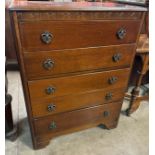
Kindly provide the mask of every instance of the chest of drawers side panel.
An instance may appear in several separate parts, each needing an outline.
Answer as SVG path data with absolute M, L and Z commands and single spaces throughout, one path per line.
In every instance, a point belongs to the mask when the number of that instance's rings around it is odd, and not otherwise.
M 20 73 L 22 84 L 24 95 L 26 109 L 28 117 L 28 121 L 30 126 L 30 130 L 32 138 L 32 141 L 34 149 L 37 149 L 38 147 L 37 142 L 35 136 L 34 123 L 33 125 L 32 118 L 32 111 L 30 103 L 31 103 L 29 95 L 28 83 L 27 78 L 25 71 L 25 68 L 23 60 L 22 48 L 21 44 L 18 24 L 17 13 L 16 11 L 12 11 L 14 12 L 10 12 L 10 16 L 12 25 L 14 32 L 13 30 L 13 34 L 15 41 L 15 45 L 17 53 L 17 57 L 20 69 Z

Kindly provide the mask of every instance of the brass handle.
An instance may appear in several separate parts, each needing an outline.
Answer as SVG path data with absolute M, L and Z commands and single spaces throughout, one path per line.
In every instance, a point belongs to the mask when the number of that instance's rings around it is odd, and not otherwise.
M 47 107 L 47 110 L 50 112 L 54 111 L 56 107 L 57 106 L 53 104 L 49 104 Z
M 121 58 L 122 57 L 120 53 L 117 53 L 112 56 L 114 57 L 112 57 L 114 62 L 118 62 Z
M 56 89 L 57 88 L 55 88 L 51 86 L 47 87 L 45 90 L 46 94 L 48 94 L 49 95 L 54 93 Z
M 43 62 L 43 67 L 48 70 L 49 70 L 54 67 L 54 61 L 50 59 L 48 59 Z
M 104 111 L 103 114 L 104 117 L 108 117 L 110 114 L 110 112 L 108 111 Z
M 52 130 L 57 128 L 56 123 L 53 121 L 52 121 L 49 126 L 49 129 Z
M 53 36 L 50 32 L 45 31 L 45 33 L 44 31 L 41 35 L 41 39 L 43 43 L 48 44 L 52 42 Z
M 117 83 L 115 82 L 119 79 L 117 77 L 113 76 L 111 77 L 110 77 L 108 81 L 110 83 L 108 84 L 112 84 Z
M 111 100 L 113 95 L 110 91 L 109 93 L 106 94 L 105 99 L 107 100 Z
M 125 35 L 126 37 L 126 29 L 122 28 L 120 28 L 117 32 L 116 34 L 119 40 L 120 38 L 121 40 L 124 39 Z

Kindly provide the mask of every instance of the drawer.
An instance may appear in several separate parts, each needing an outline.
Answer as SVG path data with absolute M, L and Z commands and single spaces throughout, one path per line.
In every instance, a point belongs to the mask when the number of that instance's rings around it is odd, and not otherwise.
M 45 137 L 54 136 L 58 134 L 66 133 L 68 131 L 70 132 L 79 129 L 81 129 L 89 127 L 95 125 L 103 124 L 112 123 L 115 121 L 117 122 L 121 108 L 122 103 L 116 102 L 108 104 L 107 104 L 91 107 L 83 109 L 65 113 L 59 114 L 38 119 L 35 119 L 34 122 L 35 131 L 36 135 L 41 136 L 45 135 Z
M 58 74 L 68 73 L 82 71 L 90 70 L 95 69 L 100 69 L 116 67 L 129 67 L 133 57 L 135 47 L 135 43 L 130 45 L 114 46 L 101 47 L 95 48 L 74 49 L 66 50 L 59 50 L 47 52 L 36 52 L 38 53 L 30 52 L 24 53 L 24 61 L 27 74 L 27 75 L 29 79 L 33 79 L 41 77 L 50 76 Z
M 100 20 L 102 21 L 46 21 L 24 22 L 20 22 L 19 24 L 22 49 L 26 52 L 32 51 L 31 52 L 50 50 L 59 49 L 68 49 L 79 48 L 92 47 L 110 45 L 124 44 L 131 43 L 135 43 L 136 41 L 137 35 L 139 30 L 140 22 L 139 20 L 110 20 L 104 21 Z
M 126 68 L 126 69 L 113 70 L 111 71 L 97 72 L 86 74 L 77 75 L 71 76 L 61 77 L 48 79 L 31 81 L 28 82 L 29 89 L 30 95 L 31 100 L 34 101 L 33 100 L 45 97 L 51 97 L 62 96 L 72 94 L 76 94 L 82 92 L 87 92 L 100 89 L 107 88 L 112 89 L 126 87 L 128 80 L 128 79 L 130 68 Z
M 98 105 L 115 101 L 122 100 L 124 97 L 124 93 L 126 89 L 122 88 L 121 89 L 117 89 L 111 90 L 107 89 L 85 93 L 76 94 L 72 95 L 68 95 L 60 97 L 49 98 L 45 98 L 37 100 L 37 99 L 32 102 L 31 102 L 33 117 L 39 117 L 47 115 L 51 115 L 59 113 L 66 112 L 82 108 Z

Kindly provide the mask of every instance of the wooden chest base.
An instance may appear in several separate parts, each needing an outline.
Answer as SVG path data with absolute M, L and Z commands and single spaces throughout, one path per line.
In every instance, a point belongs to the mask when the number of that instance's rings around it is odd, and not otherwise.
M 37 148 L 48 144 L 51 138 L 64 134 L 65 134 L 81 130 L 100 125 L 104 125 L 106 128 L 111 129 L 116 127 L 118 122 L 121 108 L 122 104 L 121 102 L 113 102 L 115 103 L 110 103 L 102 105 L 100 105 L 88 108 L 78 110 L 70 112 L 58 114 L 52 116 L 48 116 L 43 118 L 38 119 L 34 119 L 33 121 L 35 128 L 36 135 L 35 139 L 36 143 L 35 144 L 35 148 Z

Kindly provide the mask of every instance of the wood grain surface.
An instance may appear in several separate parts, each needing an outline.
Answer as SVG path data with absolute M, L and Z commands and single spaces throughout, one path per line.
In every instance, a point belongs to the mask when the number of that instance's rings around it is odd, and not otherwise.
M 51 97 L 33 100 L 31 103 L 33 115 L 34 118 L 40 117 L 48 115 L 52 115 L 70 111 L 83 108 L 89 107 L 102 104 L 105 104 L 116 101 L 121 100 L 124 98 L 124 94 L 126 90 L 125 88 L 121 88 L 117 89 L 103 89 L 95 91 L 92 91 L 88 93 L 81 93 L 72 95 L 68 95 L 60 97 Z M 48 107 L 49 106 L 54 106 L 54 108 L 53 110 L 49 110 Z M 107 97 L 111 94 L 113 96 L 110 98 Z
M 22 22 L 18 25 L 20 26 L 21 38 L 22 47 L 24 52 L 31 52 L 46 51 L 58 49 L 66 49 L 79 48 L 92 47 L 110 45 L 115 45 L 131 43 L 135 43 L 139 28 L 140 24 L 139 20 L 136 21 L 132 20 L 116 20 L 112 21 L 59 21 L 46 21 Z M 41 40 L 41 36 L 44 32 L 48 32 L 52 34 L 53 36 L 51 43 L 47 44 L 46 44 Z M 117 32 L 122 28 L 126 30 L 126 34 L 124 38 L 122 39 L 118 39 L 117 34 Z
M 75 49 L 67 50 L 58 50 L 47 52 L 46 51 L 34 53 L 35 52 L 30 52 L 24 53 L 24 62 L 26 70 L 27 75 L 29 80 L 49 77 L 55 75 L 79 72 L 82 71 L 89 71 L 97 69 L 107 69 L 116 68 L 129 67 L 131 63 L 134 54 L 135 44 L 130 44 L 132 45 L 127 44 L 129 45 L 100 47 L 92 48 Z M 52 60 L 54 64 L 51 68 L 47 69 L 44 67 L 45 63 L 49 60 Z M 120 60 L 116 61 L 115 62 L 114 58 L 117 54 L 118 55 L 120 56 Z

